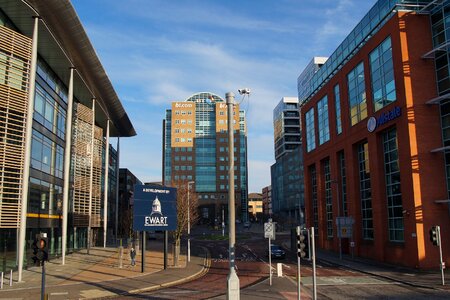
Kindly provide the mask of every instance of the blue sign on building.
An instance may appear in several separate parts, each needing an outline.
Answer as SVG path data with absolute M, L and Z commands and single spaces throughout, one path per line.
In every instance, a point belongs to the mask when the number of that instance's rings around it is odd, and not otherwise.
M 177 226 L 177 213 L 176 188 L 165 187 L 154 185 L 136 185 L 134 191 L 134 211 L 133 226 L 134 230 L 139 231 L 168 230 L 175 230 Z

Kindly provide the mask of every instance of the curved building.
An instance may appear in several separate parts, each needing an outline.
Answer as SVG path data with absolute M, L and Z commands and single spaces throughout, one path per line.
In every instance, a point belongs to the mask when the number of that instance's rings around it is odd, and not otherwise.
M 163 177 L 166 185 L 175 184 L 186 184 L 191 181 L 195 181 L 195 191 L 199 197 L 200 221 L 216 225 L 220 224 L 222 219 L 222 211 L 227 212 L 228 194 L 228 151 L 227 106 L 223 98 L 212 93 L 203 92 L 192 95 L 182 102 L 172 102 L 171 109 L 166 110 L 166 117 L 164 121 L 163 160 Z M 246 124 L 244 111 L 239 111 L 239 107 L 237 103 L 234 108 L 234 122 L 235 138 L 234 142 L 235 160 L 235 190 L 236 202 L 241 212 L 241 217 L 246 221 L 248 216 L 247 193 L 247 155 Z
M 62 255 L 63 261 L 67 252 L 95 244 L 103 245 L 114 226 L 111 222 L 111 205 L 115 205 L 117 159 L 115 150 L 109 146 L 109 137 L 124 137 L 136 135 L 135 131 L 72 5 L 69 0 L 28 1 L 0 0 L 0 211 L 0 245 L 7 253 L 6 268 L 19 266 L 19 281 L 23 265 L 31 263 L 31 245 L 37 233 L 47 237 L 50 256 Z

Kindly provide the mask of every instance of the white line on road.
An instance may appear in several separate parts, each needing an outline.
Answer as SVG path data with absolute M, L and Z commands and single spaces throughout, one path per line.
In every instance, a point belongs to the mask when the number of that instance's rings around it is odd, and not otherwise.
M 55 293 L 50 293 L 50 295 L 55 295 L 53 296 L 60 295 L 66 295 L 69 293 L 67 292 L 53 292 Z

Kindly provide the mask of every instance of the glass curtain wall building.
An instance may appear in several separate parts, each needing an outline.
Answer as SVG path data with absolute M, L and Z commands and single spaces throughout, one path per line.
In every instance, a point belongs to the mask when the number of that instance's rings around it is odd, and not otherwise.
M 272 208 L 275 220 L 280 223 L 297 224 L 304 224 L 303 163 L 301 144 L 301 131 L 298 97 L 283 97 L 273 111 L 274 141 L 275 156 L 276 162 L 271 167 L 272 204 Z
M 105 202 L 115 202 L 116 192 L 117 154 L 109 145 L 109 137 L 132 136 L 136 134 L 132 125 L 99 61 L 70 1 L 13 1 L 1 0 L 0 5 L 0 33 L 2 40 L 0 48 L 0 246 L 4 250 L 4 268 L 19 268 L 19 281 L 23 266 L 31 262 L 31 246 L 36 234 L 43 232 L 48 236 L 50 256 L 59 256 L 86 246 L 89 223 L 92 230 L 92 244 L 103 245 L 106 221 L 112 221 L 104 215 Z M 109 168 L 109 177 L 105 177 L 105 168 Z M 108 237 L 112 236 L 110 224 Z M 104 186 L 106 179 L 109 184 Z
M 438 268 L 439 251 L 429 240 L 428 232 L 433 225 L 440 225 L 443 243 L 449 242 L 450 215 L 449 168 L 448 108 L 450 104 L 450 87 L 447 19 L 450 13 L 450 1 L 423 1 L 379 0 L 375 4 L 312 77 L 307 88 L 298 92 L 304 97 L 301 104 L 301 121 L 306 142 L 304 149 L 306 210 L 308 225 L 316 227 L 318 247 L 339 252 L 339 236 L 342 235 L 342 251 L 381 261 L 419 268 Z M 341 228 L 336 225 L 336 218 L 343 218 L 351 227 L 351 236 L 347 227 Z M 449 251 L 445 248 L 444 259 L 449 264 Z
M 228 200 L 228 150 L 227 107 L 225 101 L 220 97 L 210 92 L 196 93 L 182 102 L 173 102 L 171 109 L 166 110 L 166 117 L 163 123 L 164 128 L 163 147 L 163 173 L 165 185 L 181 185 L 194 181 L 195 191 L 198 195 L 199 205 L 200 222 L 216 225 L 222 223 L 222 211 L 227 222 Z M 245 115 L 244 111 L 240 111 L 237 104 L 234 109 L 234 121 L 235 183 L 235 191 L 237 207 L 237 217 L 244 221 L 248 219 L 247 141 L 247 133 Z

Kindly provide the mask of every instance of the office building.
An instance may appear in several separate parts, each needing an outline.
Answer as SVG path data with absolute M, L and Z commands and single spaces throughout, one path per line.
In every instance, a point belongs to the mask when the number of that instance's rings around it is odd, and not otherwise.
M 265 220 L 266 220 L 272 216 L 272 188 L 270 185 L 265 187 L 262 190 L 263 211 L 264 216 Z
M 27 1 L 1 0 L 0 5 L 0 119 L 0 246 L 6 253 L 6 268 L 18 268 L 20 281 L 24 265 L 31 263 L 31 246 L 36 234 L 45 233 L 48 239 L 50 257 L 61 254 L 64 260 L 67 253 L 87 246 L 88 236 L 92 245 L 104 245 L 108 226 L 108 207 L 114 192 L 114 173 L 117 169 L 117 155 L 109 146 L 109 137 L 123 137 L 136 135 L 134 129 L 82 26 L 73 7 L 69 0 Z
M 275 221 L 292 225 L 303 224 L 304 208 L 303 183 L 303 171 L 301 141 L 301 132 L 299 106 L 298 98 L 294 97 L 283 97 L 273 111 L 274 139 L 275 157 L 276 161 L 271 167 L 271 206 Z
M 450 243 L 449 192 L 450 167 L 448 124 L 450 101 L 450 87 L 447 38 L 450 1 L 396 1 L 378 0 L 310 80 L 309 92 L 301 107 L 302 134 L 304 158 L 307 223 L 316 229 L 318 247 L 339 252 L 339 235 L 342 239 L 341 251 L 380 261 L 419 268 L 439 268 L 439 249 L 430 241 L 429 230 L 436 225 L 440 226 L 443 246 Z M 443 247 L 443 257 L 448 265 L 450 257 L 450 248 Z M 342 220 L 338 228 L 336 220 Z
M 127 238 L 132 236 L 133 230 L 133 222 L 134 190 L 134 185 L 142 185 L 142 183 L 129 169 L 125 168 L 119 168 L 119 192 L 118 211 L 120 211 L 120 214 L 118 214 L 118 237 L 123 238 Z
M 222 209 L 225 213 L 225 221 L 227 221 L 228 201 L 228 144 L 227 105 L 221 97 L 209 92 L 203 92 L 195 94 L 180 102 L 172 102 L 171 109 L 167 109 L 163 129 L 164 133 L 163 144 L 163 173 L 165 185 L 187 184 L 189 182 L 194 181 L 195 192 L 198 194 L 200 222 L 215 224 L 221 223 Z M 244 111 L 240 110 L 237 103 L 234 108 L 234 148 L 236 216 L 246 222 L 248 217 L 247 188 L 248 184 L 247 173 L 247 137 L 245 116 Z
M 253 222 L 261 222 L 263 217 L 263 203 L 262 194 L 258 193 L 250 193 L 248 197 L 248 204 L 249 220 Z

